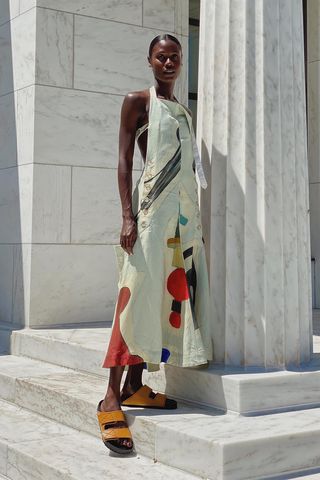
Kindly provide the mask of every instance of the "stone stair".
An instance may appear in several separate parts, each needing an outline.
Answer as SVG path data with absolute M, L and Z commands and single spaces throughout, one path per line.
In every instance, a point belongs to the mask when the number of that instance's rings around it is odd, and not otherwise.
M 320 406 L 319 386 L 320 382 L 320 343 L 318 343 L 318 336 L 314 336 L 314 352 L 313 359 L 309 364 L 298 368 L 294 367 L 284 370 L 269 370 L 253 367 L 242 368 L 214 365 L 209 368 L 190 368 L 180 369 L 168 365 L 162 366 L 161 371 L 149 374 L 145 371 L 144 380 L 154 388 L 160 391 L 164 391 L 177 399 L 208 407 L 212 407 L 244 414 L 260 413 L 304 406 L 306 407 Z M 11 353 L 20 356 L 25 356 L 77 370 L 86 373 L 90 373 L 107 378 L 107 369 L 100 368 L 102 363 L 111 332 L 111 322 L 104 327 L 57 329 L 26 329 L 13 332 L 11 346 Z
M 149 478 L 160 480 L 167 478 L 181 480 L 196 480 L 194 476 L 185 473 L 155 462 L 151 459 L 138 455 L 136 457 L 119 460 L 112 456 L 106 456 L 106 449 L 100 440 L 95 437 L 33 413 L 28 410 L 4 401 L 0 401 L 0 421 L 1 425 L 0 442 L 0 466 L 5 473 L 4 479 L 15 480 L 92 480 L 100 479 L 117 480 L 123 479 L 134 480 Z
M 320 421 L 318 352 L 307 369 L 262 373 L 255 369 L 241 373 L 236 369 L 184 369 L 183 373 L 189 381 L 189 391 L 201 386 L 205 399 L 200 406 L 196 394 L 189 396 L 181 381 L 175 387 L 180 399 L 178 411 L 166 411 L 125 408 L 138 456 L 122 459 L 111 455 L 101 441 L 96 415 L 96 403 L 104 396 L 108 370 L 101 368 L 110 330 L 109 324 L 103 327 L 38 330 L 16 330 L 11 337 L 11 355 L 0 355 L 0 473 L 7 476 L 9 480 L 93 479 L 100 478 L 135 479 L 149 476 L 153 478 L 229 480 L 309 478 L 320 478 Z M 169 385 L 163 373 L 177 379 L 177 369 L 166 367 L 164 371 L 144 375 L 146 382 L 159 390 L 174 391 L 173 382 Z M 260 392 L 254 402 L 247 398 Z M 214 385 L 216 390 L 215 397 L 209 394 Z M 263 399 L 268 394 L 273 392 L 273 399 Z M 196 379 L 200 374 L 203 385 Z M 271 404 L 277 407 L 271 411 Z

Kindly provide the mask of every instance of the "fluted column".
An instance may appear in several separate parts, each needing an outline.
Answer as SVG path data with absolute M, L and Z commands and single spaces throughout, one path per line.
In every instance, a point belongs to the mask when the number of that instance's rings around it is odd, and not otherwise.
M 303 48 L 302 0 L 201 0 L 198 116 L 197 139 L 210 186 L 202 195 L 201 202 L 213 305 L 213 335 L 215 362 L 223 362 L 227 365 L 276 367 L 280 368 L 309 361 L 312 350 L 310 247 L 308 177 L 306 137 L 305 82 Z

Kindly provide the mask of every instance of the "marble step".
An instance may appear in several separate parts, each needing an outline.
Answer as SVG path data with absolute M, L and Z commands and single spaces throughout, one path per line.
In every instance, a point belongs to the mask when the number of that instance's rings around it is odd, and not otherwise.
M 320 478 L 320 469 L 317 468 L 312 471 L 316 473 L 310 473 L 300 472 L 298 475 L 294 474 L 290 475 L 286 474 L 285 476 L 281 475 L 281 476 L 272 477 L 272 480 L 319 480 Z
M 320 408 L 291 411 L 255 416 L 244 416 L 232 412 L 224 413 L 220 410 L 212 408 L 201 408 L 181 403 L 176 411 L 151 410 L 136 408 L 125 408 L 128 420 L 138 453 L 159 462 L 202 478 L 213 480 L 239 480 L 260 479 L 296 471 L 320 467 Z M 96 405 L 104 394 L 106 385 L 101 377 L 47 364 L 31 359 L 11 355 L 0 357 L 0 397 L 59 423 L 81 431 L 99 440 L 100 434 L 96 417 Z
M 195 476 L 161 464 L 139 454 L 119 460 L 116 456 L 109 455 L 109 451 L 98 438 L 48 419 L 22 408 L 4 401 L 0 401 L 0 474 L 0 480 L 94 480 L 98 479 L 119 480 L 123 478 L 127 480 L 149 479 L 158 480 L 198 480 Z M 123 473 L 125 467 L 125 478 Z
M 21 355 L 47 362 L 78 370 L 87 373 L 93 373 L 104 377 L 108 375 L 108 369 L 101 368 L 108 344 L 111 332 L 111 321 L 104 327 L 76 328 L 32 329 L 27 328 L 13 331 L 11 337 L 11 353 L 15 355 Z
M 178 399 L 205 406 L 213 407 L 244 414 L 249 413 L 258 413 L 291 408 L 306 408 L 314 406 L 320 406 L 320 353 L 315 351 L 312 362 L 300 368 L 287 370 L 269 371 L 254 367 L 243 369 L 212 365 L 208 368 L 178 368 L 163 364 L 161 370 L 151 374 L 144 371 L 144 379 L 151 386 L 159 391 L 165 392 Z M 11 340 L 11 354 L 29 357 L 78 370 L 87 373 L 93 373 L 107 379 L 108 370 L 101 367 L 109 340 L 111 328 L 111 323 L 103 327 L 88 328 L 34 329 L 26 329 L 14 331 Z

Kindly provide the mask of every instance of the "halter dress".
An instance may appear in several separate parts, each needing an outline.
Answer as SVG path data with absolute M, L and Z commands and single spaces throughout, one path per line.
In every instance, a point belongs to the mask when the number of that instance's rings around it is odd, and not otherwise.
M 183 367 L 205 364 L 213 358 L 211 302 L 199 207 L 197 173 L 201 186 L 205 188 L 206 184 L 194 136 L 191 116 L 186 107 L 177 102 L 158 98 L 154 85 L 150 89 L 149 122 L 137 131 L 136 138 L 147 128 L 148 132 L 146 159 L 143 171 L 135 186 L 132 196 L 132 208 L 137 224 L 137 239 L 133 248 L 133 255 L 128 255 L 119 244 L 114 246 L 119 270 L 118 293 L 109 345 L 102 366 L 107 368 L 119 365 L 129 365 L 145 362 L 149 371 L 157 370 L 161 362 Z

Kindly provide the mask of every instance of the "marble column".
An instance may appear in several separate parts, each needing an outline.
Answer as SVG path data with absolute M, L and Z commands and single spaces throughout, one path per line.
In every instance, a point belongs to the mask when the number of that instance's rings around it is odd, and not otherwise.
M 308 175 L 306 123 L 303 26 L 301 0 L 201 0 L 200 31 L 199 84 L 197 139 L 210 186 L 201 196 L 205 239 L 209 266 L 213 309 L 213 336 L 215 362 L 238 366 L 261 366 L 267 368 L 284 368 L 310 361 L 312 351 L 311 260 L 310 249 Z

